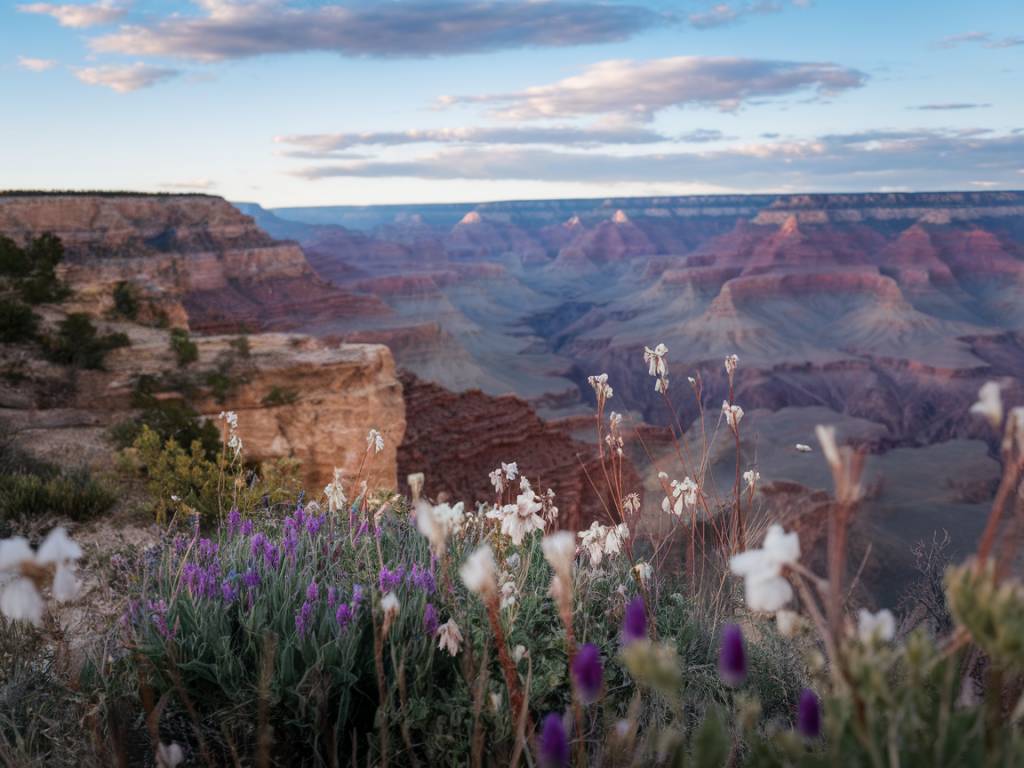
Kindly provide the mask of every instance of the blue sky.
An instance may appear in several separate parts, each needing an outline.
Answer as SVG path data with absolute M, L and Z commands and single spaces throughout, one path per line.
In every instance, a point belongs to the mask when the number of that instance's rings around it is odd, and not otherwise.
M 377 3 L 335 0 L 207 0 L 173 2 L 101 0 L 97 2 L 5 3 L 0 11 L 0 99 L 6 107 L 0 125 L 0 186 L 11 188 L 101 188 L 205 191 L 269 206 L 725 192 L 1024 188 L 1024 3 L 1010 1 L 751 0 L 746 2 L 607 0 L 401 0 Z

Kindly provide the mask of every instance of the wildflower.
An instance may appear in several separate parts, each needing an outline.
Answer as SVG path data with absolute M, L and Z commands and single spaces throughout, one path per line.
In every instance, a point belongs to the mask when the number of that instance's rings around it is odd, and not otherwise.
M 413 586 L 428 595 L 433 593 L 436 588 L 436 583 L 435 578 L 431 570 L 424 568 L 417 563 L 413 565 L 412 571 L 408 577 Z
M 439 625 L 438 615 L 436 609 L 432 603 L 426 603 L 424 610 L 423 621 L 423 627 L 426 634 L 432 638 L 437 632 Z
M 472 553 L 460 569 L 460 575 L 467 588 L 472 592 L 479 595 L 487 595 L 496 591 L 495 575 L 496 567 L 492 550 L 488 545 L 483 545 Z
M 817 695 L 809 689 L 805 688 L 800 695 L 797 716 L 797 731 L 807 739 L 817 739 L 821 733 L 821 706 Z
M 517 546 L 521 544 L 524 537 L 536 530 L 544 531 L 545 520 L 538 513 L 543 509 L 543 505 L 537 501 L 535 493 L 528 489 L 517 496 L 516 504 L 510 504 L 495 508 L 486 516 L 501 520 L 501 532 L 512 539 L 513 544 Z
M 451 618 L 437 630 L 437 635 L 439 639 L 438 648 L 447 651 L 450 656 L 454 657 L 460 652 L 463 639 L 460 629 L 454 619 Z
M 311 602 L 315 603 L 318 599 L 319 593 L 318 585 L 315 579 L 309 583 L 306 592 L 306 599 Z
M 381 607 L 383 614 L 383 624 L 382 631 L 385 638 L 398 614 L 400 607 L 399 600 L 393 592 L 388 592 L 381 600 Z
M 238 422 L 237 412 L 231 411 L 222 411 L 219 415 L 219 419 L 225 421 L 230 429 L 233 430 L 237 428 Z
M 539 746 L 538 762 L 541 768 L 564 768 L 569 765 L 570 749 L 567 735 L 560 715 L 556 713 L 550 713 L 545 718 L 542 725 Z
M 687 380 L 691 387 L 696 388 L 697 384 L 697 380 L 693 377 L 688 375 Z
M 682 515 L 684 503 L 687 508 L 693 508 L 697 502 L 699 487 L 692 478 L 686 477 L 682 483 L 673 480 L 671 484 L 671 498 L 667 497 L 663 499 L 662 506 L 663 511 L 667 513 L 671 512 L 678 517 Z
M 499 580 L 500 607 L 503 609 L 513 606 L 517 600 L 518 592 L 518 588 L 514 580 L 508 574 L 503 572 Z
M 1003 414 L 1003 407 L 1000 384 L 989 380 L 979 389 L 977 402 L 970 407 L 969 412 L 982 416 L 990 422 L 994 428 L 998 428 L 1002 422 Z
M 531 484 L 526 476 L 520 476 L 520 490 L 524 492 L 531 490 Z
M 722 631 L 719 656 L 719 670 L 720 676 L 725 683 L 731 687 L 739 687 L 745 682 L 747 675 L 747 664 L 744 637 L 741 628 L 736 624 L 726 624 Z
M 814 450 L 808 445 L 801 443 L 795 443 L 795 450 L 799 452 L 805 453 L 809 453 Z
M 504 489 L 504 476 L 500 468 L 496 468 L 489 473 L 489 479 L 497 494 L 501 494 Z
M 243 574 L 242 579 L 244 585 L 250 589 L 254 589 L 259 586 L 261 582 L 261 578 L 258 572 L 254 569 L 249 569 Z
M 370 429 L 367 438 L 367 444 L 368 450 L 372 448 L 375 454 L 381 453 L 384 449 L 384 440 L 382 435 L 377 429 Z
M 816 435 L 821 446 L 824 457 L 830 466 L 834 469 L 838 469 L 842 464 L 835 437 L 835 426 L 816 425 L 815 429 Z
M 516 664 L 519 664 L 529 653 L 525 646 L 521 644 L 517 644 L 514 648 L 512 654 L 513 659 Z
M 732 354 L 725 358 L 724 366 L 731 383 L 738 365 L 738 355 Z
M 424 485 L 425 479 L 424 473 L 420 472 L 407 475 L 407 480 L 414 503 L 418 501 Z
M 405 567 L 399 566 L 394 570 L 390 570 L 385 566 L 379 571 L 379 588 L 382 593 L 392 592 L 400 586 L 405 576 Z
M 796 563 L 800 555 L 799 539 L 796 533 L 786 534 L 780 525 L 771 525 L 768 530 L 762 548 L 752 550 L 733 556 L 730 560 L 730 568 L 734 574 L 744 577 L 746 601 L 752 611 L 777 611 L 792 599 L 793 591 L 789 583 L 782 575 L 782 567 Z
M 349 604 L 341 603 L 337 608 L 335 612 L 335 620 L 340 629 L 345 629 L 352 620 L 354 611 Z
M 588 377 L 588 382 L 595 392 L 599 406 L 603 404 L 607 400 L 613 398 L 613 388 L 607 384 L 608 376 L 607 372 L 599 375 L 592 375 Z
M 737 405 L 731 404 L 727 401 L 723 401 L 722 408 L 722 412 L 728 425 L 733 431 L 737 430 L 740 422 L 744 415 L 743 409 Z
M 649 375 L 653 377 L 666 378 L 668 374 L 666 357 L 668 350 L 666 344 L 660 343 L 653 349 L 645 346 L 644 351 L 644 362 L 648 364 Z
M 595 702 L 600 694 L 603 682 L 603 671 L 600 652 L 596 645 L 588 643 L 580 646 L 572 663 L 572 676 L 581 699 L 585 705 Z
M 783 609 L 776 612 L 776 620 L 779 633 L 784 637 L 791 638 L 795 635 L 800 623 L 800 615 L 793 611 Z
M 69 538 L 64 528 L 58 527 L 50 532 L 34 554 L 25 538 L 17 537 L 0 541 L 0 612 L 12 620 L 25 620 L 38 625 L 42 620 L 43 602 L 38 590 L 39 585 L 52 577 L 51 583 L 53 597 L 61 603 L 77 596 L 78 586 L 74 571 L 75 563 L 83 555 L 80 546 Z M 10 574 L 4 579 L 4 572 Z
M 748 470 L 743 473 L 743 479 L 747 489 L 754 491 L 758 482 L 760 481 L 760 473 L 754 470 Z
M 620 553 L 623 540 L 630 536 L 629 527 L 624 523 L 614 526 L 604 526 L 594 521 L 588 530 L 578 533 L 582 548 L 587 550 L 592 564 L 597 567 L 606 555 L 611 557 Z
M 295 624 L 297 633 L 300 638 L 304 638 L 309 630 L 313 616 L 313 606 L 307 599 L 302 605 L 295 615 Z
M 174 742 L 167 744 L 161 742 L 158 744 L 155 755 L 156 764 L 158 768 L 175 768 L 184 762 L 184 754 L 182 748 L 178 743 Z
M 653 573 L 653 569 L 651 565 L 644 561 L 638 561 L 633 568 L 633 573 L 638 583 L 640 583 L 643 587 L 647 585 Z
M 227 519 L 229 536 L 234 537 L 239 532 L 241 523 L 241 516 L 239 510 L 234 506 L 230 511 Z
M 441 557 L 446 549 L 448 536 L 460 530 L 465 519 L 463 502 L 458 502 L 454 506 L 444 503 L 433 506 L 421 499 L 415 506 L 417 527 L 430 543 L 434 556 Z
M 878 641 L 885 642 L 891 641 L 895 634 L 895 619 L 891 611 L 885 609 L 873 614 L 869 611 L 862 609 L 858 612 L 858 635 L 861 641 L 866 644 L 871 644 Z
M 572 568 L 575 555 L 575 541 L 571 533 L 564 531 L 559 531 L 543 538 L 541 543 L 543 555 L 555 573 L 560 575 L 571 576 Z
M 669 379 L 666 377 L 661 377 L 656 380 L 655 387 L 655 391 L 660 394 L 665 394 L 669 386 Z
M 242 522 L 240 529 L 241 535 L 246 536 L 250 536 L 254 529 L 254 524 L 251 519 L 247 519 Z
M 332 482 L 325 486 L 324 491 L 328 501 L 329 513 L 334 514 L 345 507 L 347 499 L 344 492 L 341 472 L 340 468 L 335 467 L 334 469 Z
M 638 596 L 628 603 L 625 610 L 622 631 L 623 643 L 647 639 L 647 618 L 643 599 Z
M 238 594 L 236 589 L 232 585 L 230 581 L 226 580 L 222 582 L 221 589 L 221 593 L 222 599 L 225 604 L 230 604 L 236 600 Z
M 640 502 L 639 495 L 635 492 L 627 495 L 623 500 L 623 511 L 624 515 L 634 515 L 639 512 L 640 506 Z

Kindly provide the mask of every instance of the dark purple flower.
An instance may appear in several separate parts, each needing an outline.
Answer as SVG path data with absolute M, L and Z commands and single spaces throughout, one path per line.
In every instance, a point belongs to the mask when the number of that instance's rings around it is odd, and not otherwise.
M 286 527 L 285 534 L 282 540 L 282 546 L 289 559 L 294 560 L 296 550 L 299 542 L 297 533 L 295 527 Z
M 309 601 L 305 601 L 297 613 L 295 619 L 296 630 L 300 638 L 304 638 L 310 628 L 313 611 L 313 606 Z
M 241 516 L 239 510 L 233 507 L 230 511 L 227 519 L 229 536 L 234 537 L 239 531 L 241 523 Z
M 253 531 L 254 527 L 252 519 L 247 519 L 242 522 L 241 527 L 241 531 L 242 535 L 247 536 L 251 535 Z
M 257 557 L 262 553 L 264 553 L 268 542 L 264 534 L 261 532 L 255 534 L 250 541 L 250 552 L 252 557 Z
M 358 610 L 364 596 L 364 590 L 362 586 L 358 584 L 353 585 L 351 604 L 353 611 Z
M 237 597 L 237 591 L 229 581 L 225 580 L 221 586 L 221 595 L 224 603 L 229 604 L 233 602 Z
M 817 696 L 812 690 L 805 688 L 801 692 L 798 704 L 797 719 L 797 731 L 807 739 L 816 739 L 821 735 L 822 723 L 821 705 Z
M 569 763 L 570 752 L 568 738 L 560 715 L 556 713 L 550 713 L 545 718 L 542 724 L 539 747 L 538 762 L 542 768 L 565 768 Z
M 414 587 L 429 595 L 433 593 L 436 588 L 436 584 L 434 576 L 432 572 L 422 567 L 418 564 L 414 564 L 410 576 L 410 580 Z
M 306 529 L 310 536 L 316 535 L 322 526 L 325 520 L 325 515 L 317 516 L 312 514 L 307 517 L 306 524 Z
M 351 621 L 353 617 L 353 612 L 350 606 L 346 603 L 342 603 L 337 608 L 335 615 L 335 619 L 340 629 L 345 629 Z
M 319 592 L 317 583 L 314 578 L 309 584 L 306 591 L 306 600 L 310 602 L 314 603 L 318 600 Z
M 338 598 L 337 589 L 333 586 L 328 587 L 327 601 L 328 609 L 333 611 L 336 607 L 338 603 Z
M 279 548 L 268 540 L 264 543 L 264 549 L 263 554 L 265 563 L 270 569 L 275 570 L 279 567 L 281 560 L 281 553 Z
M 436 609 L 432 603 L 427 603 L 425 606 L 423 620 L 423 627 L 426 634 L 431 638 L 436 634 L 439 624 L 438 615 Z
M 719 668 L 720 676 L 725 683 L 732 687 L 740 687 L 747 679 L 747 663 L 744 638 L 741 628 L 735 624 L 726 624 L 723 628 L 721 637 L 719 659 Z
M 199 543 L 197 548 L 199 559 L 208 560 L 216 556 L 219 548 L 218 544 L 207 538 L 202 538 Z
M 249 589 L 254 589 L 260 585 L 261 581 L 259 573 L 254 569 L 248 569 L 243 575 L 242 580 L 245 586 Z
M 647 618 L 643 598 L 638 596 L 627 604 L 624 617 L 622 633 L 624 643 L 647 639 Z
M 385 566 L 381 568 L 379 576 L 379 588 L 381 592 L 385 594 L 396 590 L 403 580 L 405 573 L 405 568 L 401 566 L 392 571 Z
M 167 621 L 168 606 L 164 600 L 158 601 L 149 601 L 147 608 L 151 616 L 151 619 L 159 634 L 166 640 L 174 639 L 175 633 L 174 629 L 170 627 Z
M 596 645 L 588 643 L 579 647 L 572 664 L 572 675 L 579 695 L 584 704 L 590 704 L 597 700 L 602 688 L 603 680 L 603 670 L 600 652 Z
M 190 540 L 182 536 L 178 535 L 173 539 L 173 546 L 176 556 L 181 557 L 186 551 Z

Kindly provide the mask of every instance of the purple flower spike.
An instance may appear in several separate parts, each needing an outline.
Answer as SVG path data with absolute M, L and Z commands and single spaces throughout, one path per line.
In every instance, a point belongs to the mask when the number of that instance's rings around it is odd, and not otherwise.
M 624 643 L 647 639 L 647 618 L 643 599 L 638 596 L 628 603 L 626 607 L 622 632 Z
M 438 630 L 439 622 L 437 612 L 432 603 L 427 603 L 424 610 L 423 623 L 424 630 L 427 635 L 432 638 Z
M 723 627 L 721 639 L 719 658 L 719 670 L 722 680 L 731 687 L 740 687 L 747 679 L 747 663 L 744 638 L 741 628 L 735 624 L 728 624 Z
M 241 531 L 242 535 L 247 536 L 251 535 L 253 531 L 254 527 L 253 521 L 251 519 L 247 519 L 242 522 L 241 527 Z
M 603 670 L 600 652 L 596 645 L 587 643 L 581 646 L 578 651 L 572 665 L 572 675 L 581 699 L 584 704 L 590 704 L 597 700 L 601 692 L 603 681 Z
M 237 591 L 229 581 L 224 581 L 221 586 L 221 590 L 222 598 L 225 604 L 233 603 L 237 597 Z
M 328 587 L 327 601 L 328 609 L 333 611 L 336 607 L 338 603 L 338 596 L 336 587 L 332 586 Z
M 822 723 L 821 705 L 817 695 L 811 690 L 806 688 L 801 692 L 798 705 L 797 720 L 797 731 L 807 739 L 816 739 L 821 735 Z
M 227 519 L 229 536 L 233 537 L 237 534 L 240 528 L 241 520 L 241 516 L 239 510 L 233 507 L 230 511 Z
M 570 750 L 567 735 L 560 715 L 556 713 L 550 713 L 545 718 L 542 725 L 539 748 L 539 763 L 542 768 L 564 768 L 569 765 Z
M 335 615 L 335 619 L 340 629 L 345 629 L 352 620 L 353 612 L 348 604 L 342 603 L 337 608 Z
M 306 591 L 306 597 L 307 601 L 314 603 L 318 600 L 319 592 L 317 583 L 314 578 L 309 584 Z
M 296 630 L 300 638 L 304 638 L 309 630 L 312 619 L 313 607 L 311 603 L 307 601 L 303 603 L 300 609 L 296 614 L 295 619 Z

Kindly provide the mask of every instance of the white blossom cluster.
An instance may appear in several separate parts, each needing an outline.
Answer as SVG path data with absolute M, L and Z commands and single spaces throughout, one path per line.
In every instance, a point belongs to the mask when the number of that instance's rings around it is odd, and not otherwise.
M 630 537 L 629 527 L 624 523 L 612 526 L 606 526 L 594 521 L 588 529 L 577 534 L 581 541 L 581 547 L 587 551 L 592 565 L 599 566 L 604 557 L 613 558 L 621 553 L 624 540 Z
M 76 563 L 82 556 L 82 550 L 67 534 L 63 527 L 53 529 L 42 542 L 37 551 L 33 551 L 27 540 L 21 536 L 0 541 L 0 613 L 12 620 L 29 622 L 37 626 L 41 623 L 44 609 L 44 601 L 39 589 L 49 583 L 53 598 L 59 602 L 65 602 L 77 596 L 79 587 L 75 574 Z

